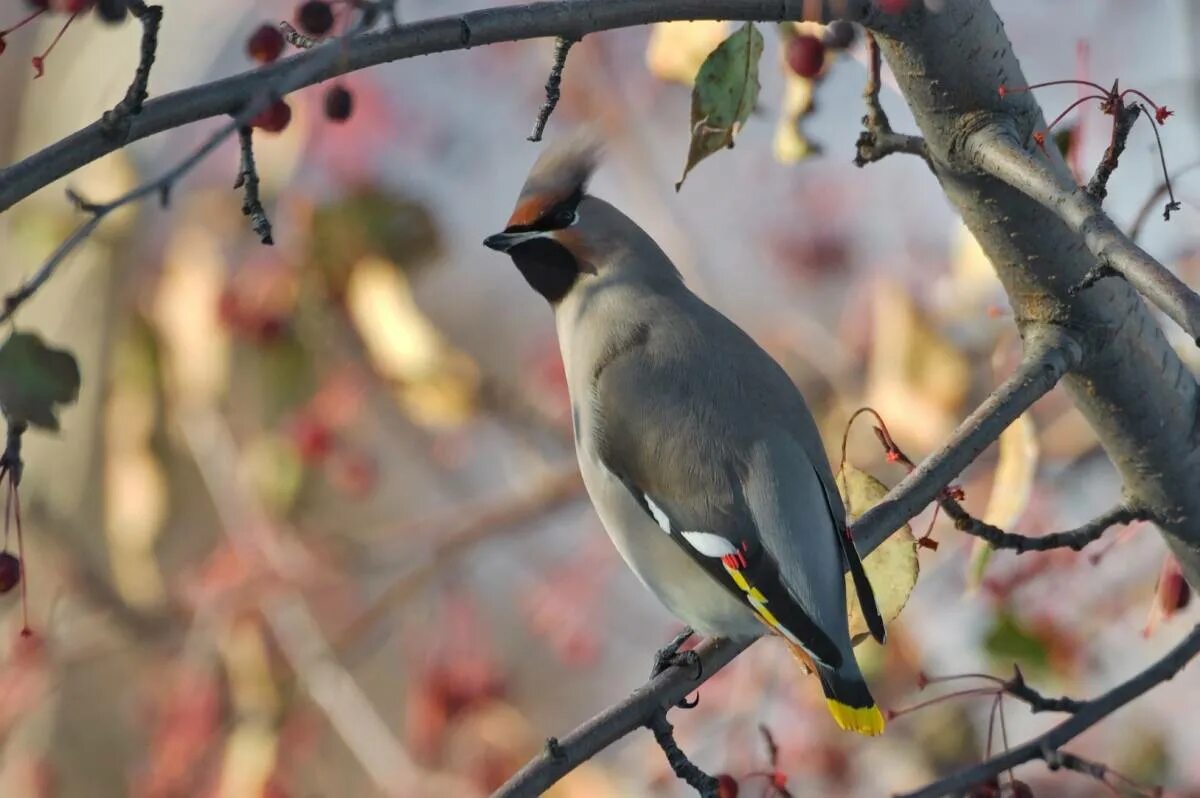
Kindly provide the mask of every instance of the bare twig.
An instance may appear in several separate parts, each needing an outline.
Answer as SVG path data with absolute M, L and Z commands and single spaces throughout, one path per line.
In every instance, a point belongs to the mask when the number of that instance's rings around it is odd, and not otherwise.
M 942 509 L 954 521 L 956 529 L 986 541 L 995 548 L 1011 550 L 1019 554 L 1032 551 L 1044 551 L 1061 548 L 1068 548 L 1078 551 L 1098 539 L 1111 527 L 1148 519 L 1148 515 L 1142 510 L 1123 504 L 1117 505 L 1096 518 L 1075 529 L 1038 536 L 1029 536 L 1007 532 L 972 516 L 952 497 L 946 496 L 938 500 Z
M 1112 112 L 1115 116 L 1110 142 L 1092 178 L 1087 185 L 1086 191 L 1099 204 L 1107 197 L 1107 182 L 1117 167 L 1119 159 L 1125 148 L 1129 134 L 1140 113 L 1140 107 L 1134 103 L 1124 104 L 1118 95 L 1113 99 Z M 1153 115 L 1147 115 L 1153 125 Z
M 245 190 L 241 213 L 249 217 L 252 228 L 264 245 L 273 245 L 271 224 L 262 205 L 259 194 L 259 180 L 253 152 L 252 128 L 245 126 L 238 129 L 241 157 L 239 172 L 233 187 Z
M 571 48 L 577 40 L 560 35 L 555 41 L 554 56 L 553 64 L 545 86 L 545 99 L 540 107 L 531 133 L 527 140 L 534 142 L 538 142 L 542 140 L 543 133 L 550 116 L 558 104 L 560 97 L 560 87 L 567 57 Z
M 1017 189 L 1055 214 L 1074 232 L 1079 235 L 1100 264 L 1114 270 L 1200 344 L 1200 297 L 1176 276 L 1127 237 L 1085 191 L 1072 183 L 1066 175 L 1051 168 L 1046 160 L 1024 149 L 1012 134 L 995 126 L 988 126 L 970 135 L 968 149 L 975 164 L 998 179 Z
M 1164 179 L 1146 199 L 1137 214 L 1128 234 L 1131 240 L 1137 241 L 1155 206 L 1165 197 L 1169 197 L 1170 181 Z M 1200 167 L 1200 161 L 1195 161 L 1185 166 L 1174 174 L 1173 179 L 1178 180 L 1186 174 Z
M 1086 703 L 1067 697 L 1050 698 L 1043 695 L 1026 684 L 1022 671 L 1014 664 L 1014 676 L 1003 685 L 1003 691 L 1027 704 L 1034 713 L 1043 712 L 1059 712 L 1071 714 L 1077 713 L 1084 707 Z
M 1082 351 L 1074 339 L 1056 330 L 1032 330 L 1027 332 L 1029 353 L 1018 369 L 955 431 L 946 447 L 916 468 L 878 504 L 859 518 L 855 526 L 855 539 L 864 557 L 928 504 L 1017 417 L 1055 385 L 1064 374 L 1078 364 Z M 559 740 L 556 757 L 545 752 L 529 762 L 494 794 L 493 798 L 510 798 L 539 795 L 574 768 L 635 729 L 647 724 L 653 715 L 676 704 L 751 644 L 709 638 L 694 649 L 699 657 L 699 667 L 673 665 L 632 693 L 628 698 L 597 715 Z
M 1021 764 L 1037 759 L 1043 759 L 1053 767 L 1058 760 L 1060 748 L 1097 723 L 1159 684 L 1172 678 L 1194 657 L 1200 652 L 1200 624 L 1166 655 L 1137 675 L 1095 699 L 1079 703 L 1071 717 L 1047 732 L 1017 747 L 920 789 L 896 798 L 936 798 L 940 796 L 961 794 L 970 788 Z
M 905 153 L 918 155 L 928 160 L 928 153 L 922 137 L 894 133 L 880 102 L 882 58 L 879 47 L 872 33 L 868 32 L 866 36 L 868 63 L 868 79 L 862 94 L 868 110 L 862 121 L 864 128 L 856 143 L 857 153 L 854 160 L 855 166 L 862 167 L 894 153 Z
M 652 715 L 645 724 L 653 734 L 656 741 L 662 749 L 674 774 L 698 792 L 704 798 L 717 798 L 718 783 L 716 779 L 694 764 L 679 747 L 675 739 L 673 726 L 667 718 L 666 709 Z
M 129 0 L 126 5 L 131 14 L 139 20 L 143 28 L 138 65 L 133 79 L 123 99 L 112 109 L 104 113 L 99 124 L 105 136 L 119 143 L 125 143 L 129 137 L 132 118 L 140 113 L 148 96 L 148 83 L 152 67 L 156 57 L 159 30 L 163 14 L 162 6 L 148 6 L 141 0 Z

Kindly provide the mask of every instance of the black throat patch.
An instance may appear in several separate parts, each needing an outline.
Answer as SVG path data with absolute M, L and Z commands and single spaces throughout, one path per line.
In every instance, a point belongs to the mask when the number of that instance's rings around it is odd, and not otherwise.
M 530 286 L 552 304 L 557 304 L 570 290 L 579 276 L 580 265 L 577 259 L 562 245 L 548 238 L 536 238 L 517 245 L 511 249 L 509 253 L 517 267 Z

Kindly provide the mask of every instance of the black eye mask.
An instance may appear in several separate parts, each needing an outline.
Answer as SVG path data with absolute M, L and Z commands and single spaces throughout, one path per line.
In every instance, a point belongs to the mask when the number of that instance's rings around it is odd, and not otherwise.
M 506 228 L 504 232 L 511 233 L 534 231 L 552 231 L 566 228 L 574 222 L 578 207 L 584 195 L 582 186 L 567 197 L 546 210 L 532 224 L 518 225 L 512 225 Z

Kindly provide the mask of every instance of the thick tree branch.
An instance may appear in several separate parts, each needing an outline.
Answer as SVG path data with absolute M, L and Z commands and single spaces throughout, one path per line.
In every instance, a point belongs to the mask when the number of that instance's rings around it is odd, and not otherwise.
M 1079 704 L 1070 718 L 1047 732 L 1005 753 L 913 792 L 902 795 L 896 798 L 937 798 L 941 796 L 962 794 L 972 787 L 1019 765 L 1035 759 L 1043 759 L 1052 767 L 1066 765 L 1059 760 L 1059 749 L 1097 723 L 1159 684 L 1172 678 L 1193 658 L 1200 652 L 1200 625 L 1198 625 L 1176 646 L 1162 658 L 1139 674 L 1097 698 Z
M 342 74 L 401 59 L 501 42 L 547 37 L 581 38 L 587 33 L 672 20 L 690 19 L 830 21 L 839 18 L 872 24 L 889 22 L 866 0 L 700 0 L 574 0 L 570 2 L 542 2 L 496 8 L 414 22 L 344 40 L 335 59 L 321 57 L 326 47 L 318 47 L 241 74 L 162 96 L 147 103 L 132 121 L 127 143 L 209 117 L 234 114 L 265 91 L 289 92 Z M 101 123 L 95 123 L 0 171 L 0 212 L 37 190 L 122 146 L 105 136 Z
M 1023 148 L 1012 133 L 991 124 L 969 136 L 968 151 L 975 165 L 1039 203 L 1062 220 L 1072 231 L 1080 236 L 1088 249 L 1098 260 L 1100 266 L 1111 269 L 1126 279 L 1138 292 L 1166 314 L 1200 344 L 1200 297 L 1169 270 L 1130 240 L 1084 190 L 1072 184 L 1051 168 L 1046 160 Z
M 854 529 L 856 544 L 864 557 L 938 496 L 941 491 L 1015 419 L 1056 384 L 1081 359 L 1081 349 L 1074 339 L 1058 330 L 1040 329 L 1029 332 L 1028 356 L 1009 378 L 959 426 L 944 449 L 925 461 L 882 500 L 857 520 Z M 514 798 L 539 795 L 574 768 L 677 703 L 743 651 L 750 644 L 709 639 L 697 646 L 700 668 L 672 666 L 634 692 L 629 698 L 597 715 L 558 741 L 553 754 L 545 752 L 530 762 L 496 792 L 492 798 Z
M 986 541 L 995 548 L 1012 550 L 1019 554 L 1032 551 L 1044 551 L 1063 548 L 1079 551 L 1102 536 L 1111 527 L 1148 519 L 1147 514 L 1143 511 L 1125 504 L 1117 505 L 1096 518 L 1075 529 L 1038 536 L 1029 536 L 1007 532 L 972 516 L 954 498 L 947 496 L 938 500 L 943 510 L 954 521 L 956 529 Z

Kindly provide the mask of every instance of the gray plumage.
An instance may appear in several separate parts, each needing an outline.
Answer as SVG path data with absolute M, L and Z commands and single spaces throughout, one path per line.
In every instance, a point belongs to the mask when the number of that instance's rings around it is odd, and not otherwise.
M 552 303 L 572 405 L 579 465 L 589 494 L 619 552 L 641 580 L 675 615 L 702 634 L 744 639 L 768 632 L 767 617 L 815 661 L 828 695 L 855 707 L 873 706 L 850 648 L 843 569 L 850 565 L 874 634 L 882 639 L 882 627 L 856 552 L 845 535 L 845 514 L 815 423 L 791 379 L 748 335 L 690 291 L 667 256 L 639 226 L 607 202 L 583 193 L 583 179 L 595 157 L 575 146 L 548 154 L 534 167 L 508 229 L 485 243 L 510 254 L 528 281 Z M 761 605 L 736 581 L 740 578 L 756 589 Z

